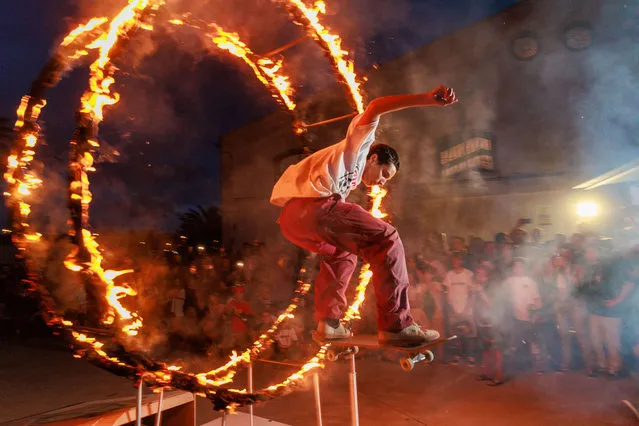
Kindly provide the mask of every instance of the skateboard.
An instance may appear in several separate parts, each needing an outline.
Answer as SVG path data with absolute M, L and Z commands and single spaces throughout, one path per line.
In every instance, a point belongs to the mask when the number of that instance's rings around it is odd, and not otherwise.
M 434 355 L 430 348 L 457 339 L 456 335 L 439 339 L 425 344 L 405 347 L 385 344 L 380 344 L 377 335 L 358 335 L 345 339 L 335 339 L 327 340 L 320 337 L 314 331 L 313 338 L 319 345 L 330 343 L 331 346 L 327 349 L 326 358 L 330 361 L 335 361 L 342 357 L 350 355 L 354 356 L 358 353 L 360 347 L 364 348 L 386 350 L 391 350 L 407 354 L 400 359 L 400 365 L 403 371 L 409 372 L 413 370 L 415 364 L 424 361 L 428 364 L 434 360 Z

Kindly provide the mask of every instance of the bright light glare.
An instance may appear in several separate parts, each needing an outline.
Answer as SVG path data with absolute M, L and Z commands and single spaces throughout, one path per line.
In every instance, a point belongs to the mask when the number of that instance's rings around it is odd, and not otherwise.
M 577 214 L 581 217 L 593 217 L 597 215 L 599 210 L 597 204 L 590 202 L 582 202 L 577 205 Z

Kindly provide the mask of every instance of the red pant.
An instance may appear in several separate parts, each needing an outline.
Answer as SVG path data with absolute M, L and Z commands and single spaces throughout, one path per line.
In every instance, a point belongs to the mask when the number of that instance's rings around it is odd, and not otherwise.
M 409 282 L 403 245 L 396 229 L 390 225 L 374 217 L 358 205 L 341 201 L 339 195 L 325 198 L 297 198 L 290 201 L 283 207 L 280 218 L 280 225 L 282 233 L 288 240 L 305 249 L 324 256 L 315 283 L 315 308 L 318 319 L 341 319 L 347 305 L 345 294 L 356 265 L 358 254 L 371 265 L 373 276 L 372 280 L 377 301 L 377 322 L 379 331 L 398 331 L 412 324 L 407 292 Z

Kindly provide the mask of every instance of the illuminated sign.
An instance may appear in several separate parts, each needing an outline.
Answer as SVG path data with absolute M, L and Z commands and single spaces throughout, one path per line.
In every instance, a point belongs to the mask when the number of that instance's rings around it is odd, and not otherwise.
M 457 142 L 451 142 L 451 138 L 447 137 L 439 143 L 439 159 L 441 174 L 442 177 L 449 177 L 457 175 L 470 170 L 491 171 L 495 170 L 494 159 L 494 144 L 492 138 L 487 135 L 470 137 Z

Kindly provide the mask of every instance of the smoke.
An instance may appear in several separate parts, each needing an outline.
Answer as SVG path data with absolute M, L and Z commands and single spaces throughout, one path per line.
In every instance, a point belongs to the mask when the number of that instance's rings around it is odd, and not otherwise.
M 577 106 L 577 111 L 581 136 L 584 146 L 580 160 L 586 169 L 601 172 L 625 164 L 639 153 L 636 135 L 639 129 L 634 112 L 634 100 L 639 93 L 639 84 L 636 79 L 637 63 L 634 58 L 637 51 L 636 42 L 624 28 L 613 32 L 614 38 L 607 39 L 605 31 L 611 29 L 606 27 L 613 24 L 605 14 L 601 21 L 601 35 L 598 31 L 593 47 L 583 54 L 587 84 L 581 101 Z
M 371 74 L 367 87 L 369 98 L 396 93 L 424 93 L 441 84 L 454 87 L 460 103 L 442 110 L 431 108 L 406 111 L 385 116 L 380 124 L 378 140 L 398 148 L 403 168 L 391 184 L 393 203 L 388 205 L 399 224 L 413 230 L 435 229 L 451 233 L 492 236 L 498 223 L 513 223 L 521 216 L 534 216 L 537 202 L 549 203 L 541 193 L 527 197 L 497 196 L 506 192 L 559 190 L 569 185 L 562 176 L 592 176 L 624 163 L 637 152 L 633 137 L 636 132 L 632 104 L 637 88 L 633 41 L 617 23 L 623 4 L 601 10 L 594 2 L 578 9 L 566 3 L 544 1 L 521 3 L 494 16 L 468 26 L 387 63 Z M 485 135 L 493 142 L 495 171 L 491 173 L 470 172 L 442 182 L 439 158 L 442 140 L 462 141 Z M 571 51 L 566 45 L 564 29 L 576 21 L 585 21 L 594 28 L 594 44 L 582 51 Z M 527 60 L 518 59 L 514 46 L 521 36 L 535 41 L 536 56 Z M 572 233 L 574 227 L 559 229 L 570 221 L 562 210 L 550 232 Z

